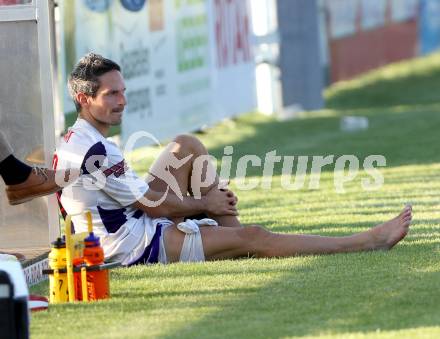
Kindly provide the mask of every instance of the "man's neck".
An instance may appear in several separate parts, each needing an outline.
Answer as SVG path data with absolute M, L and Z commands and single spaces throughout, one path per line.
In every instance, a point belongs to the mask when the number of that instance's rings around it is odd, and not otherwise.
M 98 121 L 88 114 L 85 114 L 80 112 L 79 116 L 80 118 L 85 120 L 89 123 L 101 134 L 105 137 L 107 137 L 109 133 L 110 126 L 101 122 Z

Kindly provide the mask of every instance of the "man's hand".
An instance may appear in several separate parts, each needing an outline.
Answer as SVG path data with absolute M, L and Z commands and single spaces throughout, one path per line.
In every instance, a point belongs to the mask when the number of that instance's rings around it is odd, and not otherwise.
M 236 206 L 238 199 L 231 190 L 225 189 L 218 189 L 217 187 L 213 187 L 204 197 L 206 205 L 206 210 L 208 214 L 219 215 L 232 215 L 237 216 L 238 212 Z

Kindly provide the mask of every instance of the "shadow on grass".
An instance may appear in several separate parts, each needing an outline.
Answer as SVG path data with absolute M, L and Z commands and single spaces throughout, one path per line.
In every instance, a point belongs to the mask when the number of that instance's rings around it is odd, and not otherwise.
M 386 253 L 321 256 L 315 258 L 308 270 L 298 270 L 294 267 L 290 270 L 284 270 L 281 275 L 256 291 L 245 289 L 245 296 L 232 296 L 216 305 L 219 310 L 207 314 L 198 321 L 187 323 L 162 337 L 204 338 L 227 337 L 232 338 L 277 337 L 318 335 L 327 333 L 337 335 L 353 332 L 369 333 L 377 330 L 386 331 L 410 329 L 440 325 L 440 319 L 437 315 L 440 295 L 436 293 L 440 272 L 423 272 L 416 269 L 408 269 L 408 264 L 400 251 L 391 255 Z M 412 258 L 413 264 L 423 266 L 429 258 L 422 254 L 417 258 Z M 209 305 L 210 300 L 199 301 L 198 306 Z

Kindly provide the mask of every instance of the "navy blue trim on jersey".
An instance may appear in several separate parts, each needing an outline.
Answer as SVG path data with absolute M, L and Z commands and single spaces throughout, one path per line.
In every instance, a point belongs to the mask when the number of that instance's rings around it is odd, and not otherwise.
M 129 266 L 130 266 L 138 264 L 149 264 L 158 263 L 160 243 L 160 239 L 162 234 L 162 224 L 158 223 L 156 229 L 156 231 L 150 243 L 145 249 L 141 257 L 136 260 L 128 265 Z
M 137 211 L 133 214 L 133 218 L 138 219 L 145 213 L 141 210 L 135 210 Z
M 116 233 L 120 228 L 123 224 L 127 222 L 127 218 L 125 214 L 123 213 L 127 210 L 125 208 L 117 209 L 106 210 L 99 206 L 97 206 L 97 209 L 101 218 L 102 222 L 106 229 L 109 233 Z
M 85 155 L 83 161 L 81 165 L 81 173 L 86 175 L 91 173 L 86 169 L 86 167 L 90 167 L 87 169 L 92 170 L 92 173 L 97 170 L 100 169 L 103 164 L 104 160 L 107 156 L 106 148 L 102 142 L 97 142 L 97 143 L 90 147 L 86 154 Z M 87 162 L 91 156 L 94 156 L 94 160 L 93 164 Z

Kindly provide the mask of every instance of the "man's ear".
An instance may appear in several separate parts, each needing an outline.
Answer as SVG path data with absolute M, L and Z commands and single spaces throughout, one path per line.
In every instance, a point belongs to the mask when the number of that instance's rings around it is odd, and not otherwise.
M 82 106 L 80 107 L 85 107 L 87 108 L 89 104 L 88 97 L 85 93 L 81 93 L 81 92 L 77 94 L 76 97 L 77 102 Z

